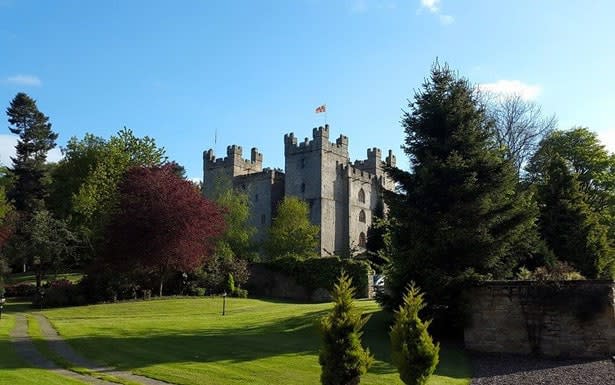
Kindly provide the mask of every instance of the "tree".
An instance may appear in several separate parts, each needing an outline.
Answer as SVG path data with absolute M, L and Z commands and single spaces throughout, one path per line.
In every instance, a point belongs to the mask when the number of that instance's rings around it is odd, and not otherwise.
M 373 358 L 368 349 L 363 348 L 361 344 L 361 330 L 370 317 L 363 317 L 353 304 L 354 289 L 352 285 L 352 280 L 343 272 L 334 286 L 332 294 L 334 306 L 330 314 L 322 318 L 320 324 L 320 329 L 322 336 L 322 347 L 319 354 L 319 362 L 322 368 L 321 381 L 322 385 L 356 385 L 360 383 L 360 378 L 373 363 Z
M 215 195 L 214 200 L 220 207 L 224 209 L 224 217 L 227 227 L 216 248 L 216 254 L 228 258 L 238 258 L 251 259 L 252 249 L 253 249 L 252 238 L 256 232 L 255 227 L 250 224 L 250 205 L 248 195 L 243 192 L 237 191 L 231 188 L 228 188 Z
M 173 167 L 168 165 L 160 167 L 135 167 L 128 170 L 119 186 L 119 203 L 117 212 L 112 217 L 106 233 L 106 242 L 103 254 L 104 261 L 113 268 L 129 271 L 138 271 L 155 276 L 159 284 L 159 293 L 162 297 L 164 284 L 170 273 L 174 271 L 190 272 L 202 266 L 206 257 L 210 256 L 225 227 L 222 210 L 212 202 L 205 199 L 191 183 L 177 176 Z
M 309 220 L 309 209 L 307 203 L 295 197 L 285 197 L 278 207 L 276 216 L 269 231 L 269 236 L 265 243 L 265 249 L 270 258 L 274 259 L 291 256 L 300 259 L 316 255 L 318 244 L 318 236 L 319 230 L 318 226 L 311 224 Z
M 574 173 L 585 201 L 597 216 L 601 223 L 609 228 L 609 237 L 611 241 L 615 240 L 615 154 L 607 151 L 605 146 L 601 144 L 596 134 L 583 127 L 576 127 L 567 131 L 554 131 L 544 138 L 528 166 L 528 181 L 539 185 L 544 184 L 550 169 L 550 165 L 555 158 L 563 159 L 569 171 Z
M 395 313 L 394 322 L 390 334 L 392 350 L 391 356 L 393 364 L 397 367 L 403 382 L 410 385 L 425 385 L 429 377 L 434 372 L 439 360 L 439 344 L 434 344 L 427 330 L 431 321 L 424 322 L 419 318 L 419 313 L 425 306 L 424 295 L 412 282 L 407 289 L 400 307 Z
M 15 209 L 30 216 L 34 211 L 44 207 L 44 200 L 48 193 L 47 188 L 48 182 L 45 177 L 45 164 L 48 151 L 55 147 L 55 141 L 58 135 L 51 130 L 51 123 L 48 122 L 49 118 L 39 111 L 34 100 L 24 93 L 18 93 L 7 108 L 7 112 L 10 132 L 20 136 L 16 148 L 16 157 L 12 158 L 13 166 L 10 171 L 13 176 L 14 184 L 8 195 L 9 199 L 13 201 Z
M 525 100 L 519 95 L 492 95 L 486 94 L 487 115 L 494 120 L 495 136 L 498 146 L 504 149 L 506 158 L 513 162 L 519 175 L 524 166 L 535 152 L 540 141 L 547 135 L 556 128 L 557 122 L 555 115 L 544 117 L 541 108 L 536 102 Z
M 391 296 L 385 299 L 388 306 L 395 308 L 401 303 L 406 285 L 415 280 L 425 291 L 430 303 L 447 308 L 448 316 L 461 321 L 459 293 L 464 284 L 475 279 L 511 277 L 513 268 L 521 257 L 519 246 L 535 233 L 535 216 L 530 195 L 517 192 L 517 177 L 511 161 L 505 159 L 493 136 L 493 123 L 480 103 L 475 90 L 466 79 L 460 78 L 446 66 L 436 63 L 421 90 L 415 93 L 414 101 L 409 104 L 410 112 L 405 112 L 401 121 L 406 134 L 404 150 L 409 157 L 413 168 L 412 172 L 388 167 L 388 172 L 399 188 L 394 192 L 385 192 L 385 200 L 388 206 L 393 247 L 387 280 Z
M 33 267 L 36 279 L 36 287 L 40 289 L 42 280 L 50 270 L 57 271 L 61 269 L 68 260 L 72 257 L 77 241 L 73 234 L 69 230 L 65 222 L 54 218 L 48 210 L 40 210 L 33 213 L 31 217 L 26 221 L 22 223 L 22 231 L 14 236 L 11 240 L 12 254 L 18 256 L 25 262 Z
M 145 167 L 160 166 L 166 161 L 165 150 L 157 146 L 154 139 L 147 137 L 137 138 L 131 130 L 124 128 L 108 140 L 87 133 L 83 139 L 71 138 L 63 151 L 64 157 L 53 171 L 53 182 L 49 206 L 58 217 L 70 220 L 71 228 L 84 240 L 81 258 L 88 261 L 96 253 L 103 239 L 104 230 L 110 219 L 117 209 L 118 203 L 118 186 L 128 168 L 141 166 Z M 176 164 L 176 173 L 182 173 Z
M 599 223 L 597 216 L 589 207 L 585 200 L 576 175 L 569 170 L 565 160 L 556 155 L 547 166 L 544 175 L 543 183 L 538 186 L 538 198 L 540 210 L 539 225 L 541 233 L 547 244 L 553 251 L 559 260 L 569 262 L 584 276 L 590 278 L 615 278 L 615 255 L 608 243 L 606 227 Z

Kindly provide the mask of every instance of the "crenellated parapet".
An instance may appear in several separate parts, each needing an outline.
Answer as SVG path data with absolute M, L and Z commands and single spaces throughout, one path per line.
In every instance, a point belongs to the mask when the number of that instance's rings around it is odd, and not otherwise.
M 252 148 L 251 150 L 250 159 L 244 159 L 242 147 L 238 145 L 231 145 L 227 147 L 227 156 L 223 158 L 216 158 L 213 149 L 209 149 L 203 153 L 204 166 L 205 170 L 226 169 L 234 176 L 250 173 L 259 172 L 262 170 L 263 157 L 261 153 L 259 153 L 257 148 Z
M 339 136 L 334 143 L 329 141 L 329 136 L 330 132 L 329 125 L 328 125 L 313 128 L 312 135 L 312 140 L 310 140 L 306 137 L 303 142 L 298 142 L 298 140 L 293 133 L 286 134 L 284 137 L 285 151 L 285 155 L 290 155 L 307 152 L 316 151 L 324 151 L 333 153 L 348 158 L 348 137 L 343 135 Z

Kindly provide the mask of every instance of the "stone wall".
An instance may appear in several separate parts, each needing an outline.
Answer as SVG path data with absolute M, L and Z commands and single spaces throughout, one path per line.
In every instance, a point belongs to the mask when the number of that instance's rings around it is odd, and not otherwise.
M 479 352 L 528 354 L 535 353 L 550 356 L 597 357 L 615 354 L 615 285 L 613 281 L 567 281 L 544 283 L 525 281 L 503 281 L 501 282 L 489 282 L 468 291 L 469 306 L 468 313 L 469 319 L 464 335 L 466 348 Z

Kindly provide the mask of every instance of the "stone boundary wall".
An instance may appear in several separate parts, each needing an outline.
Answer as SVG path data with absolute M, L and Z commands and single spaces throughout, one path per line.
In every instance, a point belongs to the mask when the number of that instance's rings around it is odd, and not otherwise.
M 549 282 L 527 281 L 496 281 L 483 283 L 467 292 L 469 302 L 468 321 L 464 334 L 465 345 L 467 349 L 480 352 L 529 354 L 534 353 L 547 356 L 564 357 L 599 357 L 615 355 L 615 285 L 613 281 L 587 280 L 589 281 L 567 281 Z

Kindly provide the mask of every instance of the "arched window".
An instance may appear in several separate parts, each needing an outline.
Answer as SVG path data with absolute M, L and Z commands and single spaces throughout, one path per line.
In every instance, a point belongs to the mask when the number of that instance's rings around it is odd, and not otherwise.
M 358 193 L 358 198 L 359 202 L 364 203 L 365 203 L 365 193 L 363 189 L 360 189 Z
M 359 221 L 363 223 L 367 222 L 366 221 L 366 215 L 364 210 L 361 210 L 359 214 Z
M 364 232 L 361 232 L 359 235 L 359 247 L 361 247 L 365 248 L 366 246 L 366 237 Z

